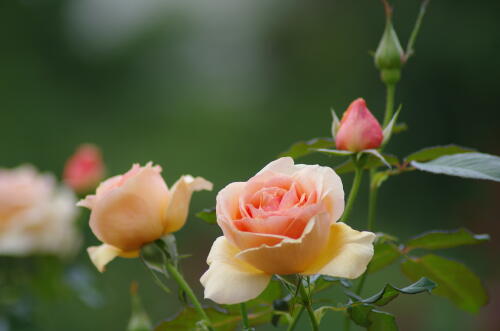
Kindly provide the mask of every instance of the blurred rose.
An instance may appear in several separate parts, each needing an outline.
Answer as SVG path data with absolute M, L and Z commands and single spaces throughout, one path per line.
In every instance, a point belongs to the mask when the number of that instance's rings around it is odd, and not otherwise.
M 97 189 L 95 195 L 89 195 L 77 205 L 91 209 L 90 226 L 93 232 L 104 244 L 97 247 L 89 247 L 88 251 L 91 259 L 100 272 L 104 271 L 104 266 L 117 256 L 128 257 L 137 257 L 142 246 L 156 240 L 165 235 L 179 230 L 185 223 L 187 218 L 191 196 L 194 191 L 205 190 L 212 190 L 212 184 L 201 177 L 183 176 L 175 183 L 170 191 L 160 174 L 162 170 L 160 166 L 153 166 L 151 162 L 144 167 L 134 164 L 131 170 L 124 174 L 110 178 L 100 184 Z
M 205 297 L 222 304 L 232 304 L 246 301 L 256 297 L 265 289 L 273 274 L 300 274 L 304 275 L 321 274 L 347 278 L 356 278 L 362 274 L 373 255 L 373 242 L 375 235 L 369 232 L 358 232 L 343 223 L 336 223 L 344 211 L 344 195 L 342 183 L 339 177 L 331 168 L 314 165 L 294 165 L 292 158 L 281 158 L 269 164 L 247 182 L 232 182 L 218 193 L 216 207 L 218 224 L 222 228 L 224 235 L 215 240 L 208 257 L 209 270 L 202 276 L 201 281 L 205 288 Z
M 54 254 L 60 256 L 67 256 L 76 252 L 81 243 L 81 239 L 77 231 L 75 222 L 77 213 L 75 206 L 76 200 L 73 193 L 66 188 L 57 186 L 52 176 L 39 174 L 32 166 L 23 166 L 13 169 L 0 169 L 0 254 L 21 256 L 32 254 Z
M 357 152 L 368 149 L 375 149 L 381 146 L 383 139 L 383 132 L 379 123 L 369 110 L 364 99 L 359 98 L 352 102 L 344 114 L 335 137 L 336 145 L 337 149 L 342 150 L 348 150 L 353 152 Z
M 71 156 L 66 163 L 64 170 L 63 177 L 64 182 L 76 192 L 79 193 L 84 193 L 96 187 L 96 186 L 102 179 L 105 171 L 100 150 L 95 145 L 85 144 L 78 148 L 74 155 Z

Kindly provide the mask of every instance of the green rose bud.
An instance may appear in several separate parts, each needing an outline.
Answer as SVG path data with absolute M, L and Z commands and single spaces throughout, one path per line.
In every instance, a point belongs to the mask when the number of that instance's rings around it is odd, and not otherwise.
M 399 81 L 401 74 L 401 69 L 404 63 L 403 59 L 404 55 L 404 52 L 392 24 L 391 13 L 388 11 L 385 29 L 381 40 L 375 54 L 375 65 L 381 72 L 381 78 L 384 83 L 389 84 L 394 84 Z

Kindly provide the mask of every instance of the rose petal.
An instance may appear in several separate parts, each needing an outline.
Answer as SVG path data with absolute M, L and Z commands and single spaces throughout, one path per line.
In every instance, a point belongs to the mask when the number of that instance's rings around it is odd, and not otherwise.
M 272 246 L 265 245 L 255 248 L 251 248 L 240 252 L 237 257 L 249 263 L 258 269 L 270 274 L 290 274 L 301 273 L 306 270 L 317 259 L 318 255 L 322 252 L 328 241 L 328 236 L 324 234 L 327 233 L 330 225 L 330 220 L 327 213 L 322 213 L 309 221 L 302 235 L 299 239 L 286 238 L 276 245 Z
M 181 177 L 174 185 L 171 190 L 171 193 L 165 217 L 164 216 L 163 223 L 164 228 L 163 233 L 165 234 L 174 232 L 180 229 L 185 223 L 188 215 L 191 196 L 194 191 L 207 190 L 211 191 L 213 186 L 212 183 L 201 177 L 192 178 L 194 177 L 187 175 Z
M 286 175 L 291 175 L 297 171 L 296 165 L 294 165 L 294 160 L 290 157 L 283 157 L 271 162 L 268 164 L 261 170 L 256 174 L 256 176 L 260 176 L 259 175 L 269 171 L 277 173 L 285 174 Z
M 301 273 L 306 275 L 315 274 L 321 274 L 338 277 L 353 279 L 358 277 L 365 272 L 368 264 L 373 256 L 373 242 L 375 238 L 375 234 L 370 232 L 362 231 L 362 232 L 354 230 L 343 222 L 331 224 L 330 230 L 330 234 L 328 243 L 320 255 L 318 260 L 306 270 Z
M 87 251 L 91 260 L 100 273 L 105 271 L 105 266 L 111 261 L 118 256 L 131 258 L 139 255 L 138 251 L 125 252 L 118 248 L 107 244 L 103 244 L 99 246 L 92 246 L 87 248 Z
M 209 254 L 207 261 L 209 268 L 203 275 L 200 280 L 205 288 L 204 296 L 220 304 L 234 304 L 244 302 L 253 299 L 263 292 L 271 279 L 271 275 L 266 274 L 241 260 L 235 257 L 240 251 L 222 236 L 214 242 Z

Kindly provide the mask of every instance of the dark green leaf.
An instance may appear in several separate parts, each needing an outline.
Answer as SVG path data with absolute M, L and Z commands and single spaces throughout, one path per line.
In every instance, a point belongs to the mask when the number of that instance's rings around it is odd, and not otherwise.
M 289 156 L 295 159 L 302 157 L 315 152 L 314 148 L 315 149 L 322 148 L 328 148 L 336 146 L 333 139 L 329 138 L 316 138 L 311 140 L 298 142 L 292 145 L 289 150 L 284 152 L 279 155 L 280 157 Z
M 432 254 L 417 258 L 409 259 L 401 264 L 402 272 L 408 277 L 413 280 L 423 277 L 427 277 L 437 283 L 438 287 L 432 293 L 448 298 L 459 307 L 464 310 L 471 312 L 476 312 L 487 303 L 488 299 L 486 292 L 479 278 L 463 264 Z
M 461 154 L 457 154 L 444 156 L 425 163 L 413 161 L 411 163 L 412 166 L 419 170 L 438 174 L 442 174 L 467 178 L 489 180 L 500 182 L 500 157 L 492 155 L 479 153 L 465 153 Z
M 195 216 L 209 224 L 217 224 L 217 220 L 215 208 L 207 208 L 209 209 L 204 209 L 196 214 Z
M 411 154 L 405 158 L 406 162 L 416 161 L 420 162 L 424 162 L 436 159 L 436 158 L 447 155 L 460 154 L 464 153 L 475 152 L 475 150 L 473 149 L 451 144 L 451 145 L 438 146 L 430 147 L 425 148 Z
M 356 324 L 365 328 L 370 331 L 394 331 L 398 330 L 396 322 L 394 316 L 388 313 L 379 311 L 375 309 L 374 305 L 364 304 L 358 304 L 349 307 L 347 311 L 349 316 Z
M 369 154 L 366 157 L 365 162 L 363 166 L 364 169 L 370 169 L 383 166 L 385 167 L 384 163 L 377 157 L 373 155 Z M 352 160 L 349 160 L 334 168 L 338 174 L 353 172 L 356 169 Z M 393 166 L 399 164 L 398 158 L 392 155 L 386 154 L 382 154 L 387 163 Z
M 429 249 L 439 249 L 450 248 L 463 245 L 469 245 L 482 243 L 489 240 L 489 235 L 485 234 L 479 234 L 477 235 L 472 233 L 466 229 L 462 228 L 452 231 L 433 231 L 427 232 L 409 240 L 405 247 L 409 250 L 418 248 Z
M 382 242 L 374 244 L 374 255 L 368 267 L 368 272 L 372 273 L 382 269 L 391 264 L 401 257 L 401 253 L 397 245 L 391 242 Z
M 392 132 L 393 134 L 397 134 L 405 131 L 409 128 L 408 127 L 406 123 L 396 123 L 393 128 Z
M 404 288 L 397 288 L 387 283 L 384 288 L 379 292 L 371 297 L 363 300 L 364 303 L 374 304 L 378 306 L 383 306 L 387 304 L 391 301 L 395 299 L 399 294 L 416 294 L 424 292 L 429 292 L 433 290 L 436 286 L 434 282 L 424 277 L 423 277 L 413 284 Z

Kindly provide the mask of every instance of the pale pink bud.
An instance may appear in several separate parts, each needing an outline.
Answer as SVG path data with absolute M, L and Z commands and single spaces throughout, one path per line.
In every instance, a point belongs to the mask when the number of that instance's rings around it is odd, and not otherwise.
M 97 184 L 102 180 L 105 171 L 104 166 L 99 148 L 93 145 L 87 144 L 79 146 L 75 153 L 67 161 L 64 169 L 63 178 L 64 182 L 76 192 L 81 193 L 87 192 L 96 187 Z
M 357 152 L 368 149 L 374 149 L 379 148 L 383 140 L 383 132 L 379 123 L 369 110 L 364 99 L 358 98 L 350 104 L 347 110 L 343 115 L 337 134 L 335 138 L 336 144 L 336 148 L 340 150 L 348 150 L 353 152 Z

